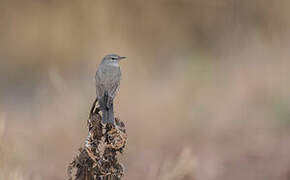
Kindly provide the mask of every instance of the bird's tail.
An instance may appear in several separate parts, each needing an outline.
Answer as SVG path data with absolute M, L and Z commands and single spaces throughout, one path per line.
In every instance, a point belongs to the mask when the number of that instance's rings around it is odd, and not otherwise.
M 109 123 L 114 124 L 115 120 L 114 122 L 114 114 L 113 107 L 111 107 L 108 109 L 105 108 L 101 110 L 102 112 L 102 122 L 106 124 L 107 123 Z
M 102 115 L 102 122 L 106 124 L 107 123 L 115 124 L 113 123 L 115 122 L 114 117 L 113 102 L 111 103 L 108 103 L 108 101 L 108 97 L 106 93 L 104 97 L 100 102 L 101 109 Z M 109 104 L 109 108 L 108 105 L 108 104 Z
M 108 112 L 105 108 L 103 111 L 102 109 L 102 121 L 103 123 L 107 123 L 108 121 Z
M 112 106 L 111 108 L 103 110 L 102 111 L 102 122 L 106 124 L 107 123 L 115 124 L 114 123 L 114 114 Z

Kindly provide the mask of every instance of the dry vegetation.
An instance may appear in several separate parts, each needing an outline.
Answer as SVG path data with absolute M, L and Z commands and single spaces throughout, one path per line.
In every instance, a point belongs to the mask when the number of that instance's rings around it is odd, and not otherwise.
M 149 1 L 132 0 L 126 1 L 84 1 L 54 0 L 47 1 L 29 0 L 24 2 L 19 0 L 1 0 L 0 5 L 0 174 L 0 179 L 31 180 L 56 180 L 65 178 L 67 165 L 75 155 L 87 135 L 86 119 L 90 105 L 95 93 L 93 75 L 102 56 L 108 53 L 116 53 L 129 57 L 121 64 L 123 75 L 120 91 L 115 103 L 117 116 L 124 120 L 129 138 L 125 153 L 121 158 L 126 168 L 126 176 L 122 179 L 135 180 L 169 180 L 173 179 L 188 180 L 259 180 L 277 179 L 286 180 L 290 178 L 290 88 L 289 79 L 290 75 L 289 30 L 290 2 L 286 0 L 245 0 L 241 1 L 229 0 L 214 1 L 210 0 L 171 0 Z
M 99 113 L 99 109 L 97 107 L 95 111 L 95 102 L 92 108 L 88 121 L 88 137 L 87 137 L 83 148 L 80 148 L 78 153 L 71 163 L 69 165 L 67 171 L 69 180 L 120 180 L 125 175 L 124 166 L 118 159 L 118 154 L 123 152 L 127 141 L 127 137 L 126 130 L 124 122 L 115 117 L 115 124 L 102 124 L 101 121 L 102 117 Z

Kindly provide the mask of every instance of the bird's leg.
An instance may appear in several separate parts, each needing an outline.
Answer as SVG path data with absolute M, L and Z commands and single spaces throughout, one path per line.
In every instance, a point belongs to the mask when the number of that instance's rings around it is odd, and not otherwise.
M 94 103 L 93 103 L 91 108 L 89 117 L 93 117 L 92 116 L 94 112 L 98 112 L 99 110 L 99 108 L 97 108 L 95 109 L 96 104 L 98 100 L 98 99 L 97 97 L 94 101 Z

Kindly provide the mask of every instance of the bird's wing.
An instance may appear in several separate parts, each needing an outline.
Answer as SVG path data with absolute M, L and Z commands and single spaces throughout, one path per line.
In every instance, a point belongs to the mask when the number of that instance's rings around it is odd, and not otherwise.
M 119 89 L 120 83 L 120 81 L 119 81 L 115 83 L 112 83 L 110 88 L 110 92 L 109 97 L 110 95 L 113 99 L 114 98 Z
M 102 80 L 102 72 L 99 70 L 98 69 L 95 76 L 95 80 L 96 92 L 97 98 L 99 98 L 103 96 L 104 92 L 104 86 Z
M 114 80 L 111 84 L 109 92 L 111 93 L 109 95 L 113 98 L 114 98 L 119 89 L 120 84 L 121 74 L 120 69 L 117 73 L 117 74 L 114 79 Z

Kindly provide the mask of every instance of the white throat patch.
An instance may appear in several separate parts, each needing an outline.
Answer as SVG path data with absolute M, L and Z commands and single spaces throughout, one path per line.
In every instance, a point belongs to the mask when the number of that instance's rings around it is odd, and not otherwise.
M 119 67 L 119 63 L 116 61 L 114 62 L 112 62 L 108 63 L 108 65 L 116 67 Z

